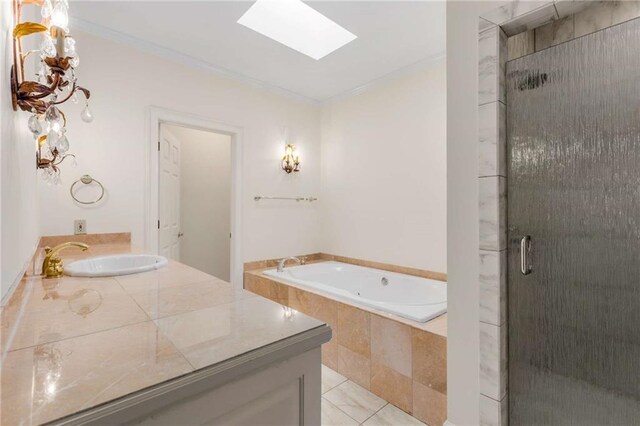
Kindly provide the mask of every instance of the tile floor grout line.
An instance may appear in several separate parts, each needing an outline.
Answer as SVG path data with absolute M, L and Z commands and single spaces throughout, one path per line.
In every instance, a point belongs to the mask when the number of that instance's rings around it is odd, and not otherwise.
M 385 404 L 373 413 L 362 422 L 359 422 L 343 410 L 337 405 L 332 403 L 331 401 L 324 397 L 325 394 L 334 389 L 346 383 L 350 382 L 355 384 L 359 386 L 358 384 L 347 378 L 346 380 L 321 394 L 321 399 L 325 400 L 336 408 L 348 417 L 355 421 L 360 426 L 362 426 L 369 420 L 377 414 L 382 410 L 389 405 L 399 409 L 406 414 L 417 421 L 421 422 L 427 426 L 429 426 L 427 423 L 423 422 L 412 415 L 403 410 L 386 400 L 374 394 L 374 395 L 383 400 Z M 372 391 L 362 388 L 370 392 Z
M 391 403 L 385 400 L 385 405 L 383 406 L 372 414 L 366 419 L 361 423 L 363 424 L 367 422 L 367 421 L 373 417 L 384 408 Z
M 321 397 L 321 404 L 323 399 L 324 400 L 328 403 L 344 414 L 350 419 L 357 423 L 360 426 L 362 423 L 359 422 L 347 413 L 344 411 L 338 406 L 327 399 L 323 397 Z

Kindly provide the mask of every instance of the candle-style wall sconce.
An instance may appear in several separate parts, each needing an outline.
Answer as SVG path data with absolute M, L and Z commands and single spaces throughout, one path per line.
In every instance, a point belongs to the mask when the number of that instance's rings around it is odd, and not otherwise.
M 60 171 L 58 167 L 66 158 L 75 156 L 68 153 L 69 143 L 66 134 L 67 117 L 59 107 L 67 101 L 78 102 L 78 93 L 85 98 L 85 106 L 81 113 L 81 120 L 88 123 L 94 119 L 88 105 L 90 91 L 78 85 L 75 71 L 79 63 L 75 40 L 69 32 L 68 0 L 13 0 L 13 14 L 15 25 L 13 32 L 13 63 L 11 69 L 11 89 L 13 109 L 25 111 L 32 114 L 28 121 L 28 127 L 37 142 L 36 153 L 36 167 L 42 170 L 43 178 L 52 183 L 60 183 Z M 23 22 L 21 19 L 23 6 L 40 7 L 41 22 Z M 39 34 L 42 40 L 39 49 L 24 52 L 22 48 L 22 37 Z M 38 69 L 36 80 L 29 80 L 25 75 L 25 60 L 30 56 L 37 56 Z
M 281 166 L 284 171 L 288 174 L 295 172 L 300 172 L 300 163 L 299 156 L 297 155 L 295 146 L 292 144 L 287 144 L 285 148 L 285 153 L 282 159 Z

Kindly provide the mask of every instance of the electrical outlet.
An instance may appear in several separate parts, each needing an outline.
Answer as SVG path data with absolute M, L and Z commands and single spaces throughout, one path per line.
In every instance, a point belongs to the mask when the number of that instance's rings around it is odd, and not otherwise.
M 78 220 L 74 220 L 74 234 L 77 235 L 87 234 L 86 227 L 86 220 L 82 219 Z

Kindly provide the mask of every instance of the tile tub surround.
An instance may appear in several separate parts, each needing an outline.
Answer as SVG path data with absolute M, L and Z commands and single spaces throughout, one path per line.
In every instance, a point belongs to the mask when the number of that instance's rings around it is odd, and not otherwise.
M 243 290 L 237 290 L 230 284 L 177 262 L 170 262 L 166 268 L 128 276 L 97 278 L 65 277 L 47 280 L 33 274 L 25 276 L 12 298 L 1 313 L 3 360 L 0 371 L 2 389 L 11 391 L 1 393 L 0 424 L 40 424 L 55 420 L 227 360 L 324 326 L 322 322 L 304 315 L 289 319 L 284 316 L 282 306 Z M 65 262 L 89 256 L 132 252 L 128 244 L 93 245 L 87 254 L 73 249 L 61 253 Z
M 371 261 L 348 257 L 324 253 L 315 253 L 306 255 L 298 255 L 297 257 L 304 260 L 309 263 L 326 260 L 330 260 L 392 272 L 415 276 L 441 281 L 447 281 L 447 277 L 446 273 L 432 271 L 409 267 L 401 266 L 379 262 Z M 276 268 L 280 259 L 263 260 L 244 263 L 244 271 L 252 271 L 269 268 Z M 286 265 L 293 264 L 290 260 Z
M 262 270 L 245 271 L 245 289 L 328 323 L 333 331 L 333 339 L 322 347 L 322 359 L 324 365 L 336 371 L 364 389 L 369 391 L 429 425 L 442 425 L 446 419 L 446 314 L 424 324 L 420 324 L 371 309 L 355 307 L 316 293 L 299 288 L 291 284 L 262 274 Z

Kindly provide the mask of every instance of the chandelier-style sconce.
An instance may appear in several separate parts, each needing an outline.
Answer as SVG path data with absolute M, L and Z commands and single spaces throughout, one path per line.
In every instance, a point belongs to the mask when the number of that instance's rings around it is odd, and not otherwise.
M 88 105 L 90 91 L 78 85 L 75 70 L 79 63 L 79 59 L 75 46 L 76 42 L 69 32 L 68 0 L 14 0 L 13 9 L 15 26 L 13 30 L 13 63 L 11 71 L 11 85 L 13 109 L 26 111 L 32 113 L 27 125 L 37 142 L 37 168 L 42 169 L 43 177 L 47 182 L 60 184 L 60 171 L 58 166 L 68 157 L 76 158 L 73 154 L 68 154 L 69 142 L 65 134 L 67 121 L 66 115 L 57 107 L 67 101 L 78 102 L 78 91 L 84 96 L 85 106 L 81 113 L 81 119 L 88 123 L 94 119 Z M 41 23 L 21 22 L 22 7 L 26 5 L 39 6 L 42 19 Z M 29 56 L 39 54 L 37 81 L 26 80 L 24 75 L 25 61 Z M 21 38 L 36 33 L 42 34 L 42 42 L 39 49 L 23 52 Z
M 284 171 L 288 174 L 295 172 L 300 172 L 300 164 L 299 157 L 295 151 L 295 146 L 292 144 L 287 144 L 285 148 L 285 154 L 282 158 L 281 166 Z

